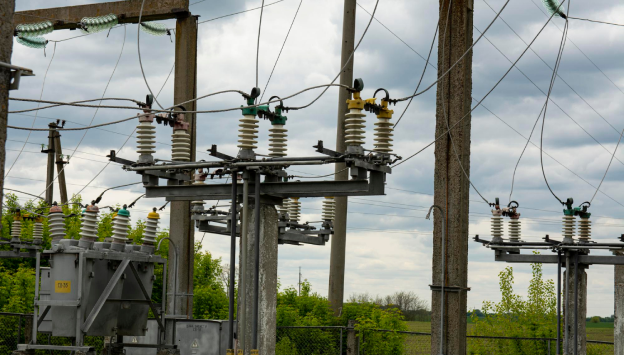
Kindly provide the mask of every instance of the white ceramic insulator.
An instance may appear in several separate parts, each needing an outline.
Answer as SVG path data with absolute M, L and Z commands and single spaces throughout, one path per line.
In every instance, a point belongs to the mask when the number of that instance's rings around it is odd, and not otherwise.
M 282 157 L 286 156 L 287 148 L 287 129 L 282 125 L 272 125 L 270 130 L 269 147 L 269 156 L 274 157 Z
M 21 237 L 21 221 L 17 220 L 14 220 L 11 229 L 11 237 L 13 238 L 20 239 Z
M 238 139 L 239 144 L 238 147 L 242 149 L 256 149 L 257 140 L 258 136 L 258 120 L 255 115 L 243 115 L 243 117 L 239 119 L 239 141 Z
M 491 232 L 493 237 L 498 237 L 502 238 L 503 234 L 503 217 L 499 216 L 492 216 L 491 219 Z
M 301 202 L 299 202 L 299 198 L 293 198 L 288 205 L 289 209 L 288 209 L 290 221 L 293 222 L 298 223 L 300 218 L 301 210 Z
M 345 125 L 345 139 L 346 145 L 351 146 L 360 146 L 364 144 L 365 135 L 365 120 L 364 118 L 366 115 L 362 113 L 360 109 L 350 109 L 350 112 L 346 114 Z
M 375 125 L 375 145 L 374 151 L 376 152 L 389 154 L 392 153 L 393 141 L 393 136 L 394 124 L 390 122 L 390 119 L 386 118 L 379 118 Z
M 65 236 L 65 225 L 63 215 L 62 213 L 50 213 L 48 217 L 48 223 L 51 237 L 52 241 L 57 241 L 63 239 Z
M 333 197 L 326 197 L 324 201 L 323 202 L 322 215 L 322 219 L 325 220 L 329 220 L 333 221 L 335 216 L 335 201 Z
M 172 161 L 179 161 L 186 162 L 190 161 L 191 153 L 191 141 L 190 136 L 186 130 L 179 129 L 174 131 L 172 135 Z
M 573 237 L 575 233 L 575 228 L 576 220 L 575 222 L 576 217 L 574 216 L 570 216 L 564 215 L 563 218 L 562 222 L 563 226 L 562 233 L 564 238 L 573 238 Z
M 157 234 L 157 230 L 159 221 L 158 219 L 152 219 L 148 218 L 146 222 L 146 226 L 144 231 L 143 242 L 144 244 L 151 245 L 155 245 L 156 241 Z
M 521 221 L 518 219 L 510 219 L 509 223 L 509 227 L 508 231 L 509 235 L 509 241 L 512 242 L 517 242 L 521 241 Z
M 128 231 L 130 222 L 130 218 L 126 216 L 117 215 L 113 220 L 113 236 L 112 234 L 113 243 L 118 244 L 126 244 L 128 237 Z
M 86 211 L 82 219 L 80 237 L 81 235 L 81 240 L 89 241 L 93 242 L 97 241 L 97 232 L 98 216 L 98 212 Z
M 139 155 L 151 155 L 155 153 L 155 129 L 154 125 L 150 122 L 140 122 L 137 128 L 137 141 L 138 147 L 137 151 Z
M 43 226 L 41 222 L 36 222 L 34 223 L 33 232 L 33 240 L 36 241 L 41 241 L 43 238 Z
M 191 204 L 194 205 L 203 205 L 206 203 L 202 200 L 194 200 L 196 201 L 191 201 Z M 201 180 L 194 180 L 193 185 L 205 185 L 205 182 Z
M 285 214 L 285 213 L 289 213 L 289 205 L 291 201 L 289 198 L 283 200 L 282 205 L 278 207 L 280 213 Z
M 578 225 L 578 228 L 579 240 L 587 242 L 591 239 L 591 221 L 587 218 L 580 218 Z

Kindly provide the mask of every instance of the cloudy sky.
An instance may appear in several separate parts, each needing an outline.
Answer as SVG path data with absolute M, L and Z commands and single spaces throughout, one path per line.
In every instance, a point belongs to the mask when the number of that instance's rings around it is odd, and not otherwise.
M 605 171 L 624 125 L 624 70 L 620 64 L 624 51 L 624 28 L 571 20 L 568 39 L 549 107 L 544 134 L 544 165 L 552 188 L 561 199 L 572 197 L 578 202 L 591 199 Z M 432 222 L 423 218 L 433 199 L 433 146 L 395 169 L 387 181 L 387 196 L 350 199 L 348 227 L 345 294 L 366 292 L 383 296 L 400 290 L 412 291 L 430 300 L 432 244 Z M 486 199 L 508 203 L 513 169 L 544 102 L 562 34 L 563 20 L 558 18 L 549 24 L 517 66 L 472 115 L 471 179 Z M 99 34 L 48 44 L 46 53 L 14 43 L 13 64 L 32 68 L 37 76 L 23 79 L 19 91 L 11 91 L 11 97 L 67 101 L 109 97 L 121 97 L 143 100 L 147 91 L 137 56 L 137 25 L 127 25 Z M 385 87 L 394 98 L 411 95 L 421 74 L 438 19 L 438 1 L 381 0 L 374 21 L 355 55 L 355 76 L 363 78 L 367 86 L 362 96 L 371 97 L 375 89 Z M 192 13 L 200 16 L 198 47 L 198 95 L 229 89 L 250 90 L 255 84 L 255 67 L 259 9 L 212 21 L 208 20 L 260 6 L 261 0 L 206 1 L 191 6 Z M 304 0 L 265 96 L 285 96 L 310 86 L 329 83 L 339 70 L 343 2 L 332 0 Z M 474 48 L 473 98 L 481 99 L 519 56 L 548 19 L 539 0 L 512 0 L 485 36 Z M 138 177 L 114 164 L 107 165 L 107 152 L 125 146 L 118 155 L 135 160 L 135 138 L 128 139 L 136 121 L 88 131 L 66 169 L 69 193 L 77 193 L 99 174 L 80 194 L 88 201 L 108 187 L 140 181 Z M 516 174 L 513 198 L 521 204 L 524 240 L 538 240 L 546 234 L 559 238 L 561 231 L 561 206 L 548 191 L 541 175 L 539 149 L 530 143 Z M 47 132 L 8 131 L 6 170 L 11 169 L 4 186 L 39 194 L 44 190 L 46 155 L 39 153 L 41 144 L 47 142 Z M 330 147 L 335 144 L 337 90 L 331 89 L 310 108 L 288 113 L 289 155 L 309 155 L 320 138 Z M 624 154 L 618 151 L 600 192 L 592 202 L 593 238 L 602 241 L 615 241 L 624 226 L 624 191 L 617 188 L 624 176 Z M 327 294 L 330 246 L 279 246 L 279 279 L 283 286 L 296 285 L 299 266 L 316 291 Z M 433 141 L 435 122 L 435 89 L 414 99 L 396 133 L 395 151 L 405 158 Z M 168 78 L 174 59 L 174 45 L 168 36 L 156 37 L 141 33 L 140 46 L 143 67 L 148 81 L 163 106 L 173 105 L 173 76 Z M 260 42 L 259 87 L 265 86 L 300 0 L 285 0 L 265 8 Z M 499 300 L 498 273 L 508 265 L 494 262 L 493 252 L 472 241 L 469 245 L 469 308 L 479 308 L 484 300 Z M 10 125 L 44 127 L 55 119 L 67 120 L 67 127 L 101 123 L 132 116 L 135 111 L 61 107 L 35 112 L 9 115 Z M 210 159 L 205 150 L 216 143 L 223 152 L 236 153 L 237 120 L 241 112 L 198 115 L 198 158 Z M 588 315 L 613 315 L 613 266 L 592 266 L 589 270 Z M 624 23 L 624 4 L 613 0 L 571 1 L 570 16 Z M 470 235 L 490 236 L 489 209 L 471 189 Z M 475 40 L 503 5 L 505 0 L 474 0 Z M 200 100 L 198 110 L 235 107 L 244 103 L 239 94 L 227 94 Z M 196 240 L 203 240 L 203 248 L 228 260 L 229 238 L 196 233 Z M 75 5 L 100 1 L 59 0 L 19 0 L 16 10 Z M 128 203 L 143 193 L 139 186 L 107 192 L 103 204 Z M 361 0 L 358 8 L 356 38 L 361 36 L 376 1 Z M 530 265 L 514 265 L 516 291 L 525 295 L 530 277 Z M 167 159 L 170 155 L 170 130 L 158 129 L 157 157 Z M 319 220 L 321 205 L 320 199 L 304 199 L 303 220 Z M 151 207 L 163 205 L 164 201 L 142 199 L 131 213 L 134 220 L 144 218 Z M 66 154 L 72 154 L 85 133 L 81 131 L 61 134 Z M 80 35 L 79 31 L 60 30 L 45 37 L 57 41 Z M 319 93 L 313 91 L 286 102 L 291 106 L 306 104 Z M 267 153 L 268 122 L 262 122 L 259 153 Z M 331 167 L 293 169 L 313 175 L 333 172 Z M 374 116 L 369 116 L 366 139 L 368 148 L 372 146 Z M 423 81 L 424 88 L 436 80 L 436 69 L 429 67 Z M 36 104 L 11 101 L 10 110 L 33 108 Z M 545 266 L 546 277 L 556 278 L 555 266 Z M 539 147 L 539 129 L 531 140 Z M 164 211 L 163 226 L 168 226 L 168 211 Z M 394 110 L 401 113 L 405 104 L 398 104 Z M 437 63 L 436 45 L 431 62 Z M 164 21 L 173 28 L 174 21 Z

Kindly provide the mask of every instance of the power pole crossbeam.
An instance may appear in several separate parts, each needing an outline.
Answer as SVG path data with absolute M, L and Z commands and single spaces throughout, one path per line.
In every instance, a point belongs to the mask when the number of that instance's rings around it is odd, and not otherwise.
M 432 317 L 432 353 L 466 355 L 466 330 L 468 251 L 469 182 L 461 168 L 470 174 L 470 148 L 471 116 L 463 118 L 471 107 L 472 75 L 472 54 L 470 53 L 437 85 L 436 136 L 445 135 L 446 131 L 462 118 L 462 122 L 452 129 L 452 142 L 448 134 L 436 142 L 435 149 L 434 204 L 442 207 L 446 214 L 445 219 L 447 232 L 444 269 L 441 255 L 442 245 L 443 219 L 435 217 L 432 278 L 434 287 L 432 291 L 432 315 L 440 314 L 444 302 L 443 335 L 439 317 Z M 473 42 L 473 0 L 460 0 L 452 1 L 440 0 L 440 35 L 438 53 L 438 75 L 444 74 L 453 63 L 457 62 Z M 441 286 L 457 288 L 458 292 L 445 292 L 442 300 Z M 443 337 L 443 351 L 440 351 L 440 337 Z M 444 274 L 445 285 L 439 285 Z
M 72 6 L 44 9 L 40 9 L 16 12 L 13 18 L 13 28 L 20 24 L 40 22 L 49 19 L 53 24 L 55 30 L 64 29 L 72 29 L 79 28 L 80 21 L 85 17 L 96 17 L 110 14 L 114 14 L 118 17 L 119 23 L 138 23 L 139 14 L 141 11 L 142 0 L 128 0 L 85 5 Z M 183 16 L 188 16 L 188 12 L 189 0 L 145 0 L 141 17 L 141 21 L 149 21 L 171 19 Z
M 331 240 L 330 271 L 328 293 L 328 298 L 335 315 L 339 314 L 343 306 L 346 247 L 347 210 L 348 202 L 347 197 L 335 197 L 335 206 L 334 233 Z M 349 86 L 353 85 L 353 72 L 354 58 L 347 62 L 354 50 L 355 40 L 355 25 L 357 0 L 344 0 L 344 6 L 342 44 L 340 68 L 344 68 L 340 76 L 340 84 Z M 343 88 L 339 88 L 339 96 L 337 122 L 337 128 L 336 151 L 342 153 L 346 152 L 345 131 L 345 115 L 348 111 L 347 100 L 351 98 L 350 92 Z M 341 181 L 348 180 L 350 174 L 343 163 L 335 164 L 335 181 Z

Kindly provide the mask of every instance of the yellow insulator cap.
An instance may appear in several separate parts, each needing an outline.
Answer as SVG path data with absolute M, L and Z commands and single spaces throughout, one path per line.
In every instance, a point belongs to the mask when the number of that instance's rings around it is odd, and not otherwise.
M 160 215 L 156 212 L 156 207 L 155 209 L 154 207 L 153 212 L 150 212 L 147 217 L 149 219 L 160 219 Z
M 363 109 L 365 104 L 365 101 L 361 99 L 360 94 L 360 92 L 354 92 L 353 95 L 353 99 L 347 99 L 348 109 Z
M 22 216 L 18 214 L 13 216 L 15 222 L 16 221 L 20 221 L 22 220 Z

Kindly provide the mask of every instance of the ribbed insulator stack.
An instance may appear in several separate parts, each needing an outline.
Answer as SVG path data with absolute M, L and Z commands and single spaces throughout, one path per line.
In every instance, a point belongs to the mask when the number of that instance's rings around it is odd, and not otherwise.
M 517 218 L 511 218 L 509 222 L 509 227 L 508 231 L 509 235 L 509 241 L 512 242 L 520 242 L 521 240 L 521 221 Z
M 113 220 L 113 231 L 111 247 L 112 250 L 123 251 L 126 243 L 128 239 L 128 232 L 130 224 L 130 214 L 128 210 L 126 210 L 124 205 L 124 208 L 119 210 Z
M 144 245 L 154 246 L 156 242 L 158 225 L 160 217 L 158 213 L 156 213 L 156 209 L 154 207 L 153 212 L 149 213 L 147 217 L 146 226 L 144 231 L 143 242 Z
M 206 175 L 203 171 L 203 169 L 199 169 L 193 176 L 193 185 L 205 185 Z M 202 210 L 203 212 L 203 205 L 206 203 L 202 200 L 194 200 L 196 201 L 191 201 L 192 209 L 192 211 L 197 211 Z
M 153 116 L 139 116 L 139 124 L 137 127 L 137 144 L 138 148 L 137 151 L 140 156 L 152 156 L 155 152 L 155 143 L 156 139 L 155 128 L 153 124 Z
M 269 156 L 274 157 L 282 157 L 286 156 L 287 148 L 287 128 L 283 125 L 276 124 L 271 126 L 270 130 L 269 139 Z
M 334 197 L 325 197 L 324 202 L 323 200 L 322 215 L 322 219 L 325 221 L 333 221 L 335 216 L 335 201 Z
M 22 223 L 20 219 L 17 219 L 20 217 L 15 217 L 15 218 L 11 227 L 11 235 L 12 239 L 11 242 L 19 242 L 19 241 L 21 237 L 21 229 Z
M 289 207 L 291 200 L 289 198 L 283 199 L 282 206 L 278 206 L 278 210 L 280 214 L 284 215 L 289 213 Z
M 499 209 L 492 210 L 491 224 L 491 228 L 492 240 L 496 240 L 501 241 L 504 232 L 502 212 L 500 209 Z
M 289 218 L 291 222 L 293 222 L 298 223 L 300 218 L 301 210 L 301 202 L 299 202 L 299 198 L 292 198 L 288 206 Z
M 65 226 L 62 209 L 60 206 L 55 205 L 50 208 L 50 212 L 48 216 L 48 222 L 52 245 L 58 244 L 59 241 L 65 237 Z
M 364 144 L 365 136 L 364 137 L 365 129 L 365 118 L 366 114 L 363 114 L 361 109 L 352 109 L 345 116 L 345 139 L 346 145 L 351 146 L 360 146 Z
M 257 140 L 258 136 L 258 118 L 254 115 L 243 115 L 243 117 L 239 119 L 239 134 L 238 147 L 242 149 L 256 149 Z
M 588 242 L 591 238 L 591 221 L 587 218 L 583 218 L 581 217 L 579 221 L 578 229 L 579 241 L 584 242 Z
M 191 141 L 190 136 L 187 130 L 181 129 L 174 129 L 172 136 L 172 160 L 175 161 L 186 162 L 190 161 L 191 153 Z
M 98 217 L 99 211 L 98 207 L 93 205 L 89 205 L 84 212 L 82 219 L 80 237 L 79 244 L 78 246 L 85 249 L 91 249 L 95 241 L 97 241 L 97 231 Z
M 33 244 L 41 244 L 43 239 L 43 229 L 42 220 L 40 219 L 36 219 L 33 228 Z
M 563 218 L 562 222 L 563 226 L 562 233 L 564 240 L 569 238 L 570 243 L 575 233 L 576 218 L 577 217 L 573 216 L 564 215 Z
M 393 137 L 394 124 L 390 122 L 390 118 L 378 118 L 378 120 L 375 124 L 376 128 L 375 129 L 374 150 L 375 152 L 388 154 L 392 153 L 393 141 L 392 137 Z

